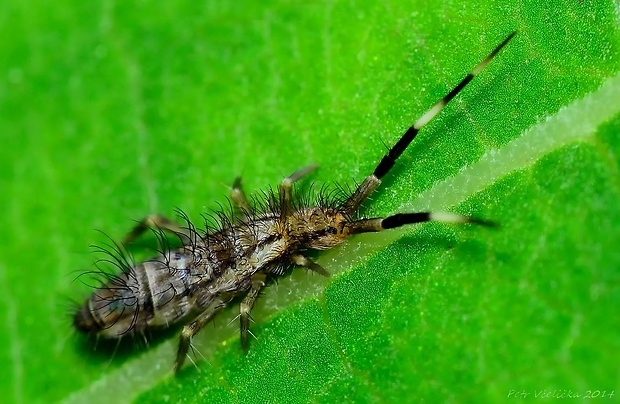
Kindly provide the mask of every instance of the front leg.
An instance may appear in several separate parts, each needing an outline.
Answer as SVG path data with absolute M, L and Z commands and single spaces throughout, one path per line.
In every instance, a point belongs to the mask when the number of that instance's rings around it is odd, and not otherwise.
M 304 267 L 313 271 L 325 277 L 331 277 L 330 273 L 321 266 L 303 255 L 298 254 L 292 256 L 291 259 L 294 264 Z

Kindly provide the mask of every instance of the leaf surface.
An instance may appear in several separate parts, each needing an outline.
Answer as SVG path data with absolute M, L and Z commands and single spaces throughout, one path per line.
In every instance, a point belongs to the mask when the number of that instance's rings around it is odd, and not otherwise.
M 380 3 L 285 2 L 196 5 L 188 2 L 33 4 L 7 0 L 0 22 L 0 136 L 0 191 L 5 202 L 0 219 L 8 233 L 0 250 L 0 355 L 3 365 L 0 390 L 8 402 L 88 402 L 133 401 L 238 402 L 447 401 L 497 402 L 525 391 L 531 398 L 546 391 L 613 391 L 620 377 L 613 355 L 620 350 L 618 308 L 620 255 L 619 161 L 620 97 L 618 13 L 613 2 L 471 3 L 384 2 Z M 71 329 L 67 299 L 83 300 L 89 289 L 72 280 L 95 260 L 87 246 L 109 241 L 96 228 L 118 241 L 136 220 L 153 211 L 172 216 L 178 206 L 195 220 L 224 203 L 234 176 L 242 174 L 247 192 L 275 186 L 282 177 L 311 162 L 321 166 L 306 182 L 352 184 L 362 180 L 405 129 L 515 28 L 519 35 L 442 114 L 423 130 L 361 213 L 369 217 L 429 209 L 457 211 L 499 221 L 501 229 L 431 224 L 356 238 L 343 247 L 320 255 L 319 262 L 336 275 L 329 282 L 299 269 L 267 289 L 253 313 L 255 339 L 246 357 L 240 351 L 233 306 L 196 339 L 199 371 L 190 365 L 176 379 L 170 375 L 177 334 L 157 339 L 149 349 L 121 347 L 118 352 L 81 341 Z

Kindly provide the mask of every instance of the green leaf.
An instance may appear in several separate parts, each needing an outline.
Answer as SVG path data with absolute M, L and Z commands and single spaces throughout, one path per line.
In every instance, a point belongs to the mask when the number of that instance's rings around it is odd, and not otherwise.
M 3 202 L 0 219 L 7 233 L 0 250 L 0 359 L 2 364 L 0 391 L 5 402 L 207 401 L 212 402 L 472 401 L 495 402 L 523 393 L 530 395 L 615 391 L 620 375 L 613 354 L 620 350 L 618 307 L 620 300 L 620 180 L 620 74 L 618 14 L 615 2 L 480 3 L 368 2 L 357 3 L 295 2 L 208 4 L 174 1 L 162 3 L 22 2 L 6 0 L 0 20 L 0 190 Z M 353 184 L 362 180 L 405 129 L 515 28 L 520 33 L 441 115 L 423 130 L 361 214 L 371 216 L 428 209 L 457 211 L 498 221 L 501 229 L 431 224 L 354 238 L 343 247 L 320 254 L 319 262 L 336 275 L 328 281 L 299 269 L 268 288 L 253 313 L 255 336 L 247 356 L 239 348 L 235 306 L 228 309 L 194 341 L 203 358 L 174 378 L 171 373 L 177 333 L 156 340 L 149 349 L 129 345 L 118 351 L 83 341 L 71 330 L 68 299 L 82 301 L 90 290 L 73 279 L 96 259 L 87 246 L 109 241 L 96 228 L 118 241 L 136 220 L 153 211 L 172 216 L 178 206 L 195 219 L 225 203 L 233 178 L 241 173 L 248 192 L 275 186 L 282 177 L 311 162 L 321 166 L 306 182 Z

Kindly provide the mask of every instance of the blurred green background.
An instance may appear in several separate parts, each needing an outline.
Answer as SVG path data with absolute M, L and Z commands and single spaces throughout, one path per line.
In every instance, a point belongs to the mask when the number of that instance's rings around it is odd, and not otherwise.
M 0 221 L 6 233 L 0 251 L 0 392 L 3 402 L 418 402 L 499 402 L 524 392 L 532 402 L 543 392 L 609 392 L 619 387 L 620 221 L 620 98 L 619 15 L 614 1 L 441 2 L 262 2 L 51 2 L 6 0 L 0 18 Z M 255 309 L 250 352 L 244 357 L 239 346 L 235 307 L 231 307 L 196 339 L 199 371 L 190 365 L 175 379 L 171 371 L 177 336 L 174 332 L 153 341 L 149 350 L 129 343 L 118 350 L 81 339 L 70 327 L 70 301 L 84 300 L 90 289 L 73 280 L 96 260 L 88 245 L 108 242 L 98 229 L 118 241 L 136 220 L 153 211 L 172 216 L 177 206 L 200 224 L 201 214 L 225 205 L 233 178 L 241 174 L 248 193 L 276 185 L 282 177 L 311 162 L 321 166 L 306 182 L 352 184 L 362 180 L 401 133 L 515 28 L 521 32 L 490 66 L 415 140 L 383 187 L 361 211 L 368 216 L 423 209 L 454 210 L 499 221 L 501 230 L 431 224 L 353 239 L 345 247 L 320 255 L 319 262 L 336 275 L 329 282 L 299 269 L 269 288 Z

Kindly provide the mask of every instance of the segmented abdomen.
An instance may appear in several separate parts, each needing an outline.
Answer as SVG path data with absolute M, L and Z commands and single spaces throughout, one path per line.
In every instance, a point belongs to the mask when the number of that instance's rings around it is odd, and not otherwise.
M 96 333 L 106 338 L 118 338 L 128 334 L 139 333 L 150 327 L 166 327 L 174 324 L 201 311 L 210 304 L 214 297 L 213 290 L 209 287 L 214 271 L 211 265 L 207 265 L 186 249 L 180 248 L 127 269 L 117 276 L 108 276 L 109 280 L 95 291 L 75 315 L 74 324 L 81 332 Z M 198 266 L 196 260 L 201 261 Z

